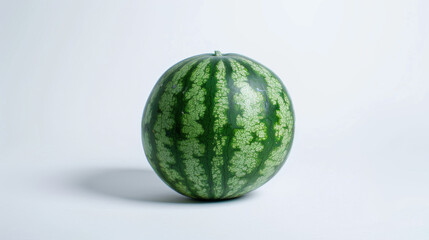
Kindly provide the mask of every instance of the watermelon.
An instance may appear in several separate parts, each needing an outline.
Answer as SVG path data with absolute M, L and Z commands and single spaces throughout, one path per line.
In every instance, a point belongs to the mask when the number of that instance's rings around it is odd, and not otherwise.
M 270 70 L 261 64 L 247 57 L 237 54 L 222 54 L 217 50 L 214 54 L 202 54 L 188 58 L 174 65 L 163 74 L 154 87 L 147 101 L 142 118 L 142 139 L 144 151 L 151 166 L 160 178 L 169 186 L 181 194 L 195 199 L 206 200 L 215 200 L 236 198 L 261 186 L 273 177 L 283 165 L 290 151 L 294 134 L 294 112 L 289 94 L 280 79 Z

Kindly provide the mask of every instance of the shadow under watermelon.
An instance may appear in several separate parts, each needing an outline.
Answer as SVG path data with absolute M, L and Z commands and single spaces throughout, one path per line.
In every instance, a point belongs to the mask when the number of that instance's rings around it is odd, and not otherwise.
M 249 194 L 239 198 L 225 201 L 199 201 L 180 195 L 163 183 L 159 178 L 152 170 L 144 169 L 104 169 L 91 171 L 86 174 L 81 176 L 78 180 L 77 185 L 80 189 L 106 197 L 121 199 L 126 200 L 143 202 L 164 203 L 189 204 L 209 204 L 233 201 L 248 198 Z

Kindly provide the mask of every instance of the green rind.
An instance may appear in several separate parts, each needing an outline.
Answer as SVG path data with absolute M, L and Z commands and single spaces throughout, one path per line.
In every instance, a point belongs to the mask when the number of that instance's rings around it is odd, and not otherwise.
M 204 104 L 200 104 L 204 101 L 207 90 L 202 87 L 210 77 L 210 69 L 209 67 L 210 59 L 208 58 L 198 63 L 197 67 L 192 74 L 190 78 L 191 86 L 186 90 L 185 95 L 186 104 L 184 114 L 182 114 L 182 121 L 181 132 L 187 137 L 178 143 L 179 150 L 183 159 L 185 176 L 191 183 L 190 187 L 192 187 L 198 197 L 209 199 L 210 188 L 208 181 L 208 175 L 206 169 L 204 168 L 203 157 L 206 151 L 205 143 L 201 141 L 197 138 L 204 133 L 204 129 L 200 121 L 206 112 L 207 108 Z
M 270 104 L 277 107 L 276 116 L 278 120 L 274 125 L 276 142 L 273 147 L 273 149 L 267 159 L 262 164 L 258 172 L 257 177 L 253 179 L 249 185 L 244 188 L 241 192 L 237 193 L 238 196 L 253 190 L 259 187 L 265 183 L 275 175 L 284 163 L 290 150 L 294 134 L 294 114 L 291 101 L 284 86 L 277 76 L 264 66 L 248 58 L 238 55 L 233 57 L 242 61 L 249 65 L 251 70 L 257 75 L 265 80 L 267 84 L 267 92 L 270 100 Z
M 231 144 L 235 151 L 233 156 L 231 157 L 228 170 L 232 174 L 227 183 L 229 189 L 225 196 L 227 198 L 233 197 L 244 185 L 248 184 L 249 179 L 247 177 L 258 165 L 261 160 L 258 156 L 263 149 L 262 141 L 266 140 L 266 125 L 261 121 L 264 117 L 264 99 L 263 94 L 255 90 L 250 86 L 250 82 L 248 78 L 248 70 L 237 61 L 230 58 L 229 61 L 233 70 L 232 77 L 235 87 L 240 90 L 234 94 L 234 102 L 238 105 L 239 113 L 236 117 L 236 121 L 237 127 L 234 131 L 234 136 Z
M 161 157 L 159 154 L 159 150 L 160 146 L 165 151 L 165 144 L 157 144 L 155 135 L 156 133 L 156 128 L 155 126 L 158 114 L 162 113 L 160 106 L 161 98 L 166 94 L 168 88 L 172 89 L 172 82 L 177 81 L 178 74 L 183 73 L 184 69 L 191 68 L 189 64 L 194 65 L 197 61 L 197 60 L 208 56 L 205 54 L 188 58 L 178 63 L 165 72 L 155 86 L 150 95 L 145 108 L 142 120 L 142 132 L 143 144 L 146 156 L 150 164 L 155 171 L 166 184 L 175 190 L 184 195 L 195 198 L 199 197 L 190 191 L 188 187 L 189 185 L 183 176 L 183 172 L 180 167 L 174 167 L 166 166 L 166 159 L 163 158 L 162 154 L 170 154 L 172 149 L 170 145 L 170 151 L 161 152 Z M 169 155 L 169 165 L 173 164 L 177 161 L 171 161 L 172 157 Z M 177 153 L 174 157 L 179 157 Z M 156 116 L 152 113 L 156 112 Z M 159 134 L 166 134 L 165 133 L 157 133 Z
M 225 146 L 227 142 L 228 137 L 224 133 L 226 127 L 228 123 L 228 117 L 227 115 L 229 107 L 228 99 L 228 95 L 230 91 L 227 84 L 226 75 L 225 63 L 221 60 L 219 60 L 216 65 L 216 70 L 215 79 L 216 83 L 215 90 L 215 94 L 213 104 L 213 115 L 214 120 L 213 125 L 213 132 L 214 136 L 215 146 L 213 147 L 214 155 L 211 162 L 212 166 L 212 172 L 213 198 L 220 198 L 224 194 L 224 190 L 226 185 L 225 174 L 225 169 L 226 167 L 224 155 L 225 153 Z

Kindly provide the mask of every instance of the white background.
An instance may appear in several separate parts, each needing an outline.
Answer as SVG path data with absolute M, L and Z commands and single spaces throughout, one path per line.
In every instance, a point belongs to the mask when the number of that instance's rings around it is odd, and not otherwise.
M 94 239 L 342 239 L 429 239 L 429 156 L 428 152 L 429 116 L 429 5 L 427 1 L 226 1 L 4 1 L 0 4 L 0 240 Z M 154 84 L 167 68 L 186 57 L 215 51 L 239 53 L 261 62 L 282 78 L 293 100 L 296 116 L 296 134 L 292 151 L 286 164 L 275 178 L 258 190 L 238 200 L 213 203 L 202 203 L 191 201 L 166 187 L 151 170 L 143 153 L 140 136 L 140 124 L 143 107 Z

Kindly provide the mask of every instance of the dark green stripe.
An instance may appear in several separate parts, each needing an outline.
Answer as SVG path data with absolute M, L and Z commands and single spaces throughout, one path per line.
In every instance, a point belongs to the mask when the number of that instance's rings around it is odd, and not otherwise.
M 163 94 L 166 90 L 169 82 L 172 81 L 176 74 L 184 67 L 191 63 L 197 59 L 203 56 L 197 56 L 186 59 L 179 63 L 177 63 L 181 66 L 177 67 L 173 74 L 172 74 L 163 80 L 159 81 L 157 85 L 159 84 L 159 90 L 156 92 L 152 92 L 151 100 L 152 104 L 153 104 L 151 108 L 153 112 L 151 116 L 150 122 L 145 127 L 147 131 L 150 131 L 150 142 L 152 146 L 152 158 L 151 156 L 152 161 L 156 167 L 155 171 L 161 176 L 165 183 L 177 191 L 178 190 L 174 186 L 178 182 L 171 182 L 167 179 L 169 179 L 162 170 L 160 166 L 160 160 L 157 155 L 158 151 L 155 135 L 153 131 L 155 125 L 161 111 L 159 108 L 160 99 L 162 98 Z M 167 138 L 171 132 L 166 130 L 166 134 Z M 185 181 L 185 184 L 190 192 L 189 186 Z M 192 66 L 191 69 L 185 75 L 189 74 L 191 72 Z M 175 154 L 172 155 L 176 162 Z M 184 177 L 185 174 L 178 172 Z M 173 143 L 173 149 L 175 146 Z M 173 69 L 176 65 L 172 67 Z
M 205 97 L 204 103 L 207 108 L 203 117 L 201 123 L 205 130 L 202 135 L 198 137 L 199 140 L 206 143 L 206 149 L 203 160 L 205 170 L 208 177 L 209 193 L 209 199 L 214 197 L 213 183 L 212 170 L 212 161 L 214 154 L 214 131 L 213 127 L 214 119 L 213 115 L 214 103 L 214 98 L 216 90 L 216 80 L 215 76 L 216 72 L 216 65 L 219 60 L 211 59 L 210 64 L 206 67 L 210 67 L 210 76 L 206 83 L 204 87 L 206 89 L 207 93 Z
M 210 75 L 209 69 L 210 65 L 210 58 L 199 59 L 199 60 L 189 79 L 188 87 L 184 91 L 184 107 L 183 114 L 180 115 L 182 122 L 180 129 L 185 139 L 179 141 L 178 145 L 184 168 L 184 173 L 188 178 L 191 187 L 194 187 L 194 191 L 198 198 L 209 198 L 209 192 L 208 177 L 206 171 L 204 157 L 206 149 L 205 141 L 200 141 L 199 138 L 205 132 L 205 128 L 201 123 L 203 117 L 207 110 L 207 108 L 204 104 L 205 96 L 207 92 L 204 86 Z
M 253 63 L 260 68 L 261 68 L 262 72 L 255 70 L 249 62 L 247 65 L 251 70 L 266 81 L 266 77 L 276 80 L 282 90 L 277 92 L 279 98 L 271 99 L 271 102 L 276 101 L 277 103 L 276 105 L 277 109 L 275 110 L 280 110 L 280 103 L 284 103 L 287 107 L 292 120 L 291 124 L 287 123 L 285 127 L 290 130 L 291 134 L 287 137 L 289 140 L 287 144 L 283 146 L 286 135 L 280 136 L 280 139 L 272 138 L 276 140 L 277 147 L 275 144 L 271 153 L 278 152 L 281 148 L 285 149 L 285 155 L 280 159 L 271 159 L 271 164 L 273 160 L 279 164 L 272 166 L 273 170 L 268 176 L 266 172 L 264 172 L 264 176 L 257 176 L 253 183 L 248 186 L 242 193 L 256 188 L 260 186 L 273 177 L 279 170 L 284 163 L 289 153 L 291 146 L 293 138 L 294 132 L 294 115 L 292 105 L 290 99 L 288 95 L 285 87 L 279 78 L 271 71 L 267 68 L 251 59 L 238 55 L 234 55 L 235 59 L 236 58 L 242 59 L 244 62 L 249 61 Z M 274 115 L 278 120 L 272 123 L 274 124 L 282 120 L 278 118 L 276 114 Z M 269 160 L 272 154 L 269 153 L 267 161 Z M 260 167 L 260 171 L 267 170 Z M 274 136 L 276 133 L 274 130 Z
M 142 130 L 149 132 L 149 141 L 152 148 L 151 156 L 148 156 L 148 159 L 154 169 L 161 178 L 165 183 L 166 179 L 167 179 L 165 175 L 161 170 L 159 162 L 157 158 L 157 152 L 158 150 L 155 142 L 155 138 L 153 130 L 157 118 L 157 114 L 159 111 L 159 101 L 162 96 L 162 92 L 164 92 L 166 88 L 167 82 L 171 81 L 177 71 L 170 71 L 171 68 L 166 71 L 167 76 L 161 76 L 160 80 L 156 84 L 154 88 L 155 89 L 159 87 L 159 91 L 152 91 L 147 101 L 147 105 L 152 104 L 150 108 L 152 112 L 151 118 L 147 124 L 142 127 Z M 193 60 L 192 58 L 188 58 L 176 64 L 182 65 L 176 69 L 182 68 L 185 65 Z M 148 105 L 144 108 L 148 110 Z M 142 123 L 144 123 L 144 119 L 143 117 Z M 171 184 L 166 182 L 169 186 Z M 171 67 L 173 68 L 176 66 Z
M 278 120 L 276 112 L 279 108 L 278 104 L 276 105 L 272 105 L 269 99 L 267 92 L 267 83 L 264 78 L 255 72 L 250 65 L 238 58 L 234 58 L 237 62 L 245 67 L 249 74 L 247 77 L 249 84 L 253 90 L 260 92 L 264 97 L 265 116 L 262 121 L 263 121 L 267 128 L 267 135 L 266 139 L 261 141 L 264 147 L 262 151 L 260 152 L 258 157 L 259 161 L 257 165 L 252 172 L 244 178 L 249 179 L 248 183 L 241 188 L 235 193 L 239 193 L 248 186 L 251 186 L 258 178 L 260 176 L 259 171 L 270 154 L 273 149 L 281 145 L 281 141 L 275 141 L 275 134 L 274 125 Z M 259 141 L 261 140 L 255 139 L 253 141 Z
M 228 103 L 229 107 L 227 111 L 228 124 L 226 126 L 224 131 L 227 138 L 224 151 L 223 152 L 224 156 L 223 175 L 223 192 L 220 198 L 222 198 L 228 194 L 229 188 L 227 184 L 227 179 L 229 178 L 230 174 L 228 167 L 231 159 L 234 153 L 234 150 L 232 146 L 232 141 L 234 134 L 234 129 L 238 128 L 236 121 L 236 117 L 241 111 L 235 104 L 233 99 L 236 92 L 241 91 L 236 87 L 234 86 L 234 82 L 232 78 L 232 70 L 231 63 L 226 57 L 224 62 L 225 66 L 225 79 L 227 83 L 229 89 L 228 98 Z
M 182 117 L 186 103 L 185 102 L 185 98 L 184 94 L 186 93 L 186 89 L 188 89 L 192 83 L 190 82 L 190 78 L 193 73 L 198 66 L 205 57 L 200 57 L 194 64 L 193 66 L 186 74 L 183 81 L 183 90 L 178 93 L 176 97 L 177 101 L 177 104 L 173 113 L 174 113 L 175 123 L 173 127 L 174 132 L 171 133 L 171 137 L 173 140 L 172 153 L 176 161 L 175 167 L 183 177 L 186 185 L 187 185 L 189 190 L 193 195 L 192 197 L 199 196 L 193 190 L 187 176 L 184 171 L 184 164 L 180 150 L 178 148 L 179 141 L 187 138 L 184 135 L 181 130 L 183 126 L 183 119 Z

